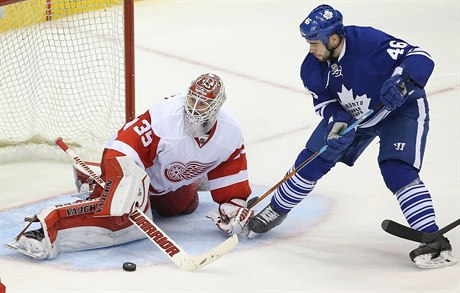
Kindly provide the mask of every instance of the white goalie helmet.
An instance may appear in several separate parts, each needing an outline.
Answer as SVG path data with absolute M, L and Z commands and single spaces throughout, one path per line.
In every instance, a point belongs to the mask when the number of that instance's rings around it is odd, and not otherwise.
M 184 107 L 185 111 L 186 129 L 189 134 L 195 137 L 203 136 L 209 132 L 214 125 L 219 111 L 226 99 L 225 89 L 221 80 L 216 74 L 207 73 L 200 76 L 190 84 L 188 91 Z

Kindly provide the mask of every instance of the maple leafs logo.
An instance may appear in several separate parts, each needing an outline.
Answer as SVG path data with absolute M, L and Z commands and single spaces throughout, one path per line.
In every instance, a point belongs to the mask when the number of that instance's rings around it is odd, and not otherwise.
M 196 178 L 209 171 L 216 161 L 209 163 L 204 163 L 193 161 L 186 164 L 179 162 L 173 162 L 165 169 L 164 174 L 167 179 L 173 182 L 178 182 L 182 180 L 188 180 Z
M 342 83 L 342 92 L 337 92 L 339 101 L 343 108 L 345 108 L 354 118 L 358 119 L 362 116 L 369 111 L 370 98 L 368 98 L 366 94 L 360 95 L 355 95 L 351 87 L 349 91 Z
M 323 15 L 323 17 L 327 20 L 331 19 L 333 17 L 333 13 L 331 11 L 327 10 L 326 10 Z

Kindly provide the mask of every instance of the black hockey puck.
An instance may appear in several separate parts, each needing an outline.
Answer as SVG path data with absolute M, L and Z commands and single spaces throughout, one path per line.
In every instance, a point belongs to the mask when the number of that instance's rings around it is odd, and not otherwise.
M 123 270 L 128 271 L 135 271 L 136 269 L 136 264 L 131 262 L 127 262 L 123 263 Z

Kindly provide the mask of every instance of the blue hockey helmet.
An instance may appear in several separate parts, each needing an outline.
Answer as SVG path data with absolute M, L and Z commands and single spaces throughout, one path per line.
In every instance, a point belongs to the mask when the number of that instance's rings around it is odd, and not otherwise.
M 342 14 L 337 10 L 328 5 L 320 5 L 310 12 L 306 19 L 300 24 L 300 31 L 302 36 L 307 40 L 319 40 L 327 46 L 330 37 L 333 33 L 337 33 L 339 36 L 343 36 L 345 32 L 344 30 Z

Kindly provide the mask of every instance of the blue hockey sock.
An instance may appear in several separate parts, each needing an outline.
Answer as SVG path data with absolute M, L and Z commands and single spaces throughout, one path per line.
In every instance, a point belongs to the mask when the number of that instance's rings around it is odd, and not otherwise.
M 288 213 L 296 205 L 302 201 L 315 186 L 317 180 L 318 180 L 327 173 L 337 164 L 334 162 L 327 161 L 320 157 L 317 157 L 312 160 L 302 168 L 294 175 L 280 186 L 275 192 L 272 198 L 271 203 L 278 212 L 283 213 Z M 311 157 L 315 153 L 305 148 L 299 154 L 295 162 L 294 167 L 289 170 L 289 173 Z
M 420 179 L 417 179 L 412 182 L 395 193 L 396 196 L 402 211 L 407 221 L 412 228 L 419 231 L 428 232 L 437 232 L 439 229 L 435 221 L 435 214 L 430 193 L 424 184 Z
M 271 202 L 277 212 L 283 213 L 287 213 L 295 206 L 302 201 L 315 186 L 316 182 L 309 181 L 303 178 L 297 173 L 294 175 L 281 185 L 277 189 L 272 197 Z
M 419 178 L 418 174 L 418 170 L 409 164 L 399 160 L 388 160 L 379 163 L 381 173 L 387 186 L 396 196 L 402 211 L 409 225 L 414 229 L 425 232 L 434 232 L 438 230 L 435 220 L 435 212 L 433 207 L 430 193 L 424 184 Z

